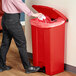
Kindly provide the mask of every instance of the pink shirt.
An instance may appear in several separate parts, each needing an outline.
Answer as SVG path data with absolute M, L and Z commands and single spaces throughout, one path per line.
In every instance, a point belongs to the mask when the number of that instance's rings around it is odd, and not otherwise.
M 31 16 L 33 12 L 32 12 L 22 0 L 2 0 L 2 10 L 7 13 L 19 13 L 23 12 L 29 16 Z

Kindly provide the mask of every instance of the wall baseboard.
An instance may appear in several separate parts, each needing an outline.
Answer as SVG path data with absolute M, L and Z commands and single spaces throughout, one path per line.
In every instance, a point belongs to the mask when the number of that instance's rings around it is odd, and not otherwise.
M 64 68 L 66 71 L 76 73 L 76 67 L 68 64 L 64 64 Z
M 64 70 L 69 72 L 76 73 L 76 67 L 66 64 L 64 64 Z M 32 53 L 28 53 L 29 58 L 32 59 L 33 58 Z

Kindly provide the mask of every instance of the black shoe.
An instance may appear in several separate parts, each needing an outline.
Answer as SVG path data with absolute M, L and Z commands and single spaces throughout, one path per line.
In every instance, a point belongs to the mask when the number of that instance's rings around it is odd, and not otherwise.
M 10 70 L 12 68 L 9 66 L 3 65 L 5 66 L 0 67 L 0 72 L 7 71 L 5 70 Z
M 26 69 L 26 73 L 31 73 L 38 72 L 40 68 L 41 67 L 36 67 L 32 66 Z
M 3 71 L 8 70 L 12 69 L 11 68 L 10 66 L 5 65 L 2 67 Z

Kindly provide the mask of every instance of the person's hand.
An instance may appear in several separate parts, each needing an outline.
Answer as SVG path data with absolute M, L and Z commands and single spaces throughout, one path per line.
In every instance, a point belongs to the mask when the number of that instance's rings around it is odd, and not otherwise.
M 32 16 L 35 17 L 42 18 L 40 17 L 45 16 L 41 13 L 32 13 Z

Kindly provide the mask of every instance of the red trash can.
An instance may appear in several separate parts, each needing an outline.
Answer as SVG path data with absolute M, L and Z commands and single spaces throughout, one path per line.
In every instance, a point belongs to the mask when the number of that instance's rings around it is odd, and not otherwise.
M 53 8 L 45 6 L 39 5 L 33 5 L 32 7 L 39 12 L 44 14 L 44 15 L 49 17 L 50 18 L 50 22 L 46 23 L 48 22 L 43 22 L 39 20 L 37 19 L 39 18 L 35 18 L 30 20 L 32 33 L 32 40 L 33 56 L 33 62 L 34 66 L 38 66 L 42 67 L 40 68 L 45 67 L 46 74 L 51 75 L 53 75 L 64 71 L 64 54 L 65 38 L 65 24 L 68 20 L 64 15 L 57 10 Z

